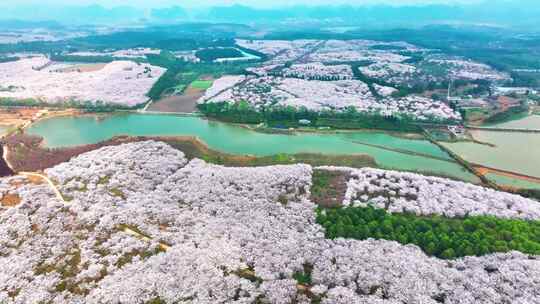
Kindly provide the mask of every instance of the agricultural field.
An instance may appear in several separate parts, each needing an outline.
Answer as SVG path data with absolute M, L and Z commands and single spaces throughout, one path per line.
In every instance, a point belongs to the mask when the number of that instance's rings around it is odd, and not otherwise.
M 193 82 L 192 82 L 190 86 L 195 89 L 202 90 L 206 90 L 212 87 L 213 81 L 211 80 L 197 80 Z
M 148 111 L 167 112 L 190 113 L 195 112 L 198 100 L 203 97 L 208 88 L 212 86 L 213 82 L 212 77 L 206 76 L 194 81 L 187 86 L 180 84 L 175 87 L 173 93 L 154 102 L 147 108 Z

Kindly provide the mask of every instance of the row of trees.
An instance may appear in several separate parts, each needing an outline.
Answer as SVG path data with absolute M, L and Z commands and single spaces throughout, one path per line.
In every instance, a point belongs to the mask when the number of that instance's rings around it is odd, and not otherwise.
M 291 106 L 276 106 L 264 107 L 257 109 L 253 107 L 243 100 L 242 102 L 232 103 L 223 102 L 219 103 L 206 103 L 198 105 L 198 109 L 207 116 L 228 122 L 257 124 L 263 122 L 273 127 L 284 128 L 301 126 L 300 120 L 310 120 L 310 126 L 317 127 L 331 127 L 343 129 L 376 129 L 393 130 L 415 132 L 419 130 L 411 118 L 404 116 L 400 117 L 390 116 L 384 116 L 375 114 L 358 112 L 355 108 L 351 107 L 343 111 L 332 110 L 312 111 L 304 107 L 298 109 Z
M 185 61 L 177 58 L 171 53 L 166 51 L 162 51 L 159 55 L 152 54 L 148 54 L 147 57 L 149 64 L 162 67 L 168 69 L 156 82 L 147 94 L 147 96 L 153 100 L 158 100 L 163 94 L 167 89 L 174 87 L 179 84 L 177 76 L 184 68 L 188 63 Z
M 519 115 L 526 113 L 529 111 L 529 107 L 527 103 L 528 102 L 524 100 L 520 102 L 520 105 L 510 107 L 505 111 L 496 113 L 485 120 L 485 123 L 489 123 L 488 124 L 504 122 L 512 119 Z
M 446 259 L 451 259 L 466 256 L 479 256 L 496 252 L 505 252 L 513 250 L 536 255 L 540 254 L 540 221 L 532 221 L 504 219 L 487 216 L 460 218 L 447 218 L 439 216 L 421 217 L 411 214 L 391 214 L 382 209 L 376 209 L 372 207 L 349 207 L 337 209 L 319 209 L 317 213 L 317 220 L 326 230 L 327 237 L 332 239 L 340 237 L 362 240 L 370 238 L 390 240 L 396 241 L 402 244 L 414 244 L 420 247 L 428 255 Z
M 52 103 L 30 98 L 24 99 L 0 98 L 0 106 L 32 107 L 44 107 L 66 109 L 70 108 L 83 109 L 89 112 L 112 112 L 118 110 L 125 110 L 136 109 L 142 105 L 134 107 L 130 107 L 118 104 L 114 104 L 108 103 L 101 101 L 85 101 L 69 100 L 64 102 Z
M 0 63 L 4 63 L 17 61 L 21 59 L 20 58 L 15 56 L 0 56 Z

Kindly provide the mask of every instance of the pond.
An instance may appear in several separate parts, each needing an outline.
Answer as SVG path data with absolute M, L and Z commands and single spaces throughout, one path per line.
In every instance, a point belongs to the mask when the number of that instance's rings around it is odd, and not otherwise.
M 526 115 L 524 117 L 506 122 L 502 123 L 488 125 L 491 127 L 503 128 L 508 129 L 539 129 L 540 131 L 540 115 Z
M 212 149 L 234 154 L 264 156 L 282 153 L 292 154 L 304 152 L 342 155 L 363 154 L 371 155 L 381 167 L 403 170 L 414 170 L 445 174 L 468 181 L 477 182 L 478 178 L 451 160 L 446 153 L 426 140 L 410 139 L 394 136 L 381 132 L 307 133 L 297 133 L 293 135 L 260 133 L 239 126 L 206 120 L 199 117 L 135 114 L 102 116 L 57 117 L 40 121 L 28 128 L 27 133 L 44 137 L 46 146 L 51 148 L 96 143 L 118 135 L 145 136 L 195 136 L 206 143 Z M 397 149 L 410 151 L 410 154 L 392 151 L 387 149 Z M 419 153 L 430 157 L 411 155 L 411 153 Z
M 488 173 L 485 177 L 499 185 L 504 186 L 521 189 L 529 189 L 540 190 L 540 183 L 536 183 L 532 181 L 523 180 L 492 173 Z
M 493 144 L 496 147 L 469 142 L 447 143 L 443 143 L 443 145 L 457 154 L 467 161 L 484 166 L 507 171 L 518 173 L 535 177 L 540 177 L 540 134 L 536 133 L 502 132 L 496 131 L 473 130 L 471 133 L 475 139 L 481 142 Z

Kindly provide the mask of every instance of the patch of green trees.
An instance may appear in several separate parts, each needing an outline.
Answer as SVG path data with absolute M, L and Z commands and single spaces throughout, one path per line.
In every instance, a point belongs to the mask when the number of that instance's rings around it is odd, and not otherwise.
M 0 63 L 4 63 L 17 61 L 21 59 L 18 57 L 13 57 L 15 56 L 11 57 L 1 56 L 0 59 Z
M 164 91 L 168 89 L 176 86 L 181 83 L 177 78 L 177 76 L 183 69 L 187 62 L 179 59 L 175 57 L 172 53 L 163 51 L 159 55 L 151 54 L 147 55 L 148 62 L 152 65 L 158 66 L 168 69 L 154 84 L 150 90 L 146 95 L 153 100 L 158 100 L 162 96 Z
M 27 98 L 26 99 L 0 98 L 0 106 L 23 107 L 43 107 L 64 109 L 71 108 L 79 109 L 83 109 L 88 112 L 113 112 L 117 110 L 131 110 L 136 109 L 144 105 L 139 105 L 134 107 L 130 107 L 116 104 L 107 103 L 100 101 L 93 102 L 89 101 L 83 101 L 71 100 L 59 103 L 50 103 L 40 100 Z
M 491 124 L 495 123 L 499 123 L 503 122 L 508 121 L 523 114 L 528 112 L 529 108 L 526 101 L 522 101 L 519 106 L 514 106 L 509 108 L 505 111 L 496 113 L 485 120 L 485 123 Z
M 281 128 L 286 128 L 303 126 L 299 120 L 310 120 L 310 127 L 330 127 L 342 129 L 372 129 L 391 130 L 411 132 L 419 132 L 420 130 L 413 119 L 407 116 L 385 116 L 374 113 L 363 113 L 358 111 L 352 107 L 342 111 L 334 110 L 312 111 L 304 107 L 298 109 L 291 106 L 274 106 L 255 108 L 247 102 L 243 101 L 234 103 L 223 102 L 217 103 L 206 103 L 198 105 L 198 110 L 207 116 L 228 122 L 254 124 L 265 123 L 272 127 Z
M 317 222 L 325 228 L 327 237 L 333 239 L 341 237 L 362 240 L 370 238 L 396 241 L 402 244 L 413 244 L 418 246 L 428 255 L 446 259 L 450 259 L 467 256 L 480 256 L 497 252 L 506 252 L 514 250 L 529 254 L 536 255 L 540 254 L 540 221 L 529 221 L 513 219 L 502 219 L 490 216 L 479 216 L 460 218 L 448 218 L 440 216 L 421 216 L 405 213 L 389 213 L 384 210 L 371 207 L 348 207 L 336 209 L 317 209 Z
M 193 63 L 177 58 L 171 53 L 163 50 L 160 54 L 147 55 L 147 59 L 149 64 L 166 68 L 167 70 L 153 86 L 146 95 L 153 100 L 157 100 L 161 98 L 164 93 L 169 89 L 180 86 L 188 87 L 189 84 L 198 79 L 203 75 L 209 75 L 215 78 L 218 78 L 226 74 L 231 75 L 246 74 L 245 69 L 251 65 L 248 63 Z

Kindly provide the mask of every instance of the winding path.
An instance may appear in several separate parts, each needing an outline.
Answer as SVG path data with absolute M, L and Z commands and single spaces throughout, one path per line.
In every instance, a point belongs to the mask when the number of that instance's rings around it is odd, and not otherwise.
M 66 204 L 70 204 L 65 199 L 62 194 L 57 187 L 50 178 L 43 174 L 30 172 L 19 172 L 19 174 L 25 176 L 30 177 L 36 177 L 46 181 L 57 197 L 58 199 Z M 145 241 L 151 242 L 152 238 L 137 231 L 128 227 L 122 227 L 122 231 Z M 162 242 L 159 242 L 160 249 L 166 250 L 170 249 L 170 245 L 166 244 Z
M 53 191 L 59 200 L 60 200 L 65 203 L 67 203 L 66 202 L 63 196 L 54 183 L 46 176 L 42 174 L 29 172 L 19 172 L 20 175 L 37 177 L 47 182 L 47 183 Z

